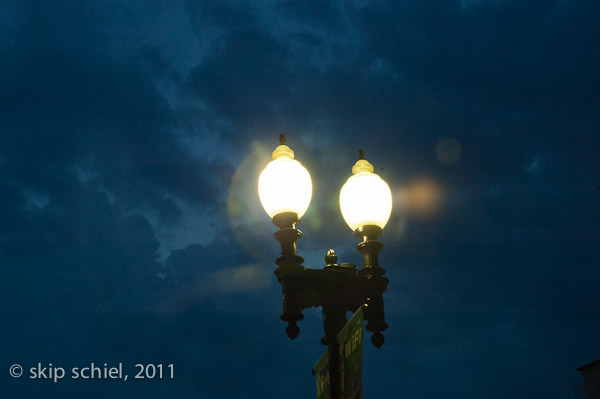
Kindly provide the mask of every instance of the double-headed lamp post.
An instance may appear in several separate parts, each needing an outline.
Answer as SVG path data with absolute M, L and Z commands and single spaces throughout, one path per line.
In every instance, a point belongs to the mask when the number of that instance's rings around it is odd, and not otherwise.
M 388 281 L 378 261 L 378 254 L 383 245 L 377 241 L 391 214 L 392 198 L 389 185 L 373 172 L 373 167 L 359 150 L 359 159 L 352 168 L 352 174 L 342 188 L 340 194 L 340 206 L 343 217 L 360 241 L 356 248 L 363 255 L 363 267 L 359 270 L 355 265 L 344 263 L 338 266 L 336 253 L 330 249 L 325 257 L 326 266 L 321 269 L 309 269 L 302 265 L 304 259 L 297 254 L 296 243 L 302 234 L 296 227 L 309 205 L 312 194 L 312 185 L 309 173 L 294 157 L 294 152 L 285 144 L 285 135 L 280 135 L 280 145 L 272 152 L 273 159 L 262 172 L 258 181 L 259 197 L 266 212 L 279 229 L 274 235 L 281 245 L 281 256 L 276 259 L 277 268 L 275 273 L 282 286 L 283 312 L 281 319 L 288 324 L 286 331 L 290 339 L 295 339 L 299 333 L 297 322 L 303 319 L 302 311 L 307 308 L 321 306 L 323 310 L 325 335 L 321 342 L 329 347 L 330 391 L 331 398 L 340 398 L 339 367 L 339 347 L 335 337 L 345 324 L 347 311 L 355 312 L 364 304 L 364 317 L 367 322 L 366 329 L 373 333 L 371 341 L 378 348 L 383 345 L 384 338 L 381 332 L 387 328 L 384 315 L 383 297 Z

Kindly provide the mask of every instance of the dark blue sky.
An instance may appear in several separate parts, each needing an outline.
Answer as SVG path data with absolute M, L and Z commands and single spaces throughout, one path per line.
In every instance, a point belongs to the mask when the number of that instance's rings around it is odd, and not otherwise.
M 341 219 L 337 198 L 360 148 L 393 190 L 394 212 L 381 240 L 385 246 L 380 258 L 391 282 L 385 299 L 388 328 L 383 348 L 364 347 L 363 393 L 366 398 L 571 398 L 581 378 L 575 369 L 600 357 L 600 161 L 599 3 L 592 0 L 521 1 L 485 0 L 374 2 L 155 1 L 0 1 L 0 290 L 2 391 L 7 398 L 129 398 L 309 398 L 316 389 L 310 370 L 323 351 L 320 309 L 307 309 L 297 341 L 288 340 L 281 320 L 281 291 L 272 272 L 279 250 L 273 227 L 258 201 L 256 180 L 282 132 L 313 178 L 313 200 L 302 222 L 299 250 L 309 267 L 321 268 L 327 248 L 335 248 L 341 261 L 360 263 L 352 233 Z M 46 381 L 9 378 L 8 368 L 17 362 L 27 369 L 39 363 L 68 367 L 121 362 L 132 371 L 135 363 L 175 364 L 175 379 L 158 381 Z

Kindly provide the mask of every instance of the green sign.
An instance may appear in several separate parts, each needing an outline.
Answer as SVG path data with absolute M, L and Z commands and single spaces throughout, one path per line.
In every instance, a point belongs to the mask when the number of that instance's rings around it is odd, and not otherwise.
M 340 346 L 340 372 L 341 398 L 348 399 L 358 399 L 362 398 L 362 387 L 361 383 L 362 363 L 362 352 L 363 330 L 364 314 L 363 316 L 362 305 L 337 335 L 337 340 Z
M 322 356 L 319 359 L 313 368 L 313 373 L 316 377 L 317 393 L 317 399 L 330 399 L 330 386 L 329 359 L 329 350 L 326 350 Z
M 339 343 L 340 365 L 340 388 L 341 398 L 346 399 L 362 399 L 362 393 L 361 377 L 362 369 L 362 350 L 363 328 L 364 317 L 361 306 L 357 311 L 340 331 L 337 336 L 337 342 Z M 319 359 L 313 368 L 313 373 L 316 377 L 317 393 L 317 399 L 330 399 L 329 348 Z

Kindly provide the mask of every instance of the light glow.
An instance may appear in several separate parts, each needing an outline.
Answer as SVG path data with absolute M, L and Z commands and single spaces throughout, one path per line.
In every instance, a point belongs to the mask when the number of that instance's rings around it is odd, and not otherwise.
M 404 213 L 417 217 L 432 217 L 438 212 L 442 204 L 442 190 L 439 184 L 429 178 L 419 178 L 401 189 L 395 191 L 397 203 Z
M 372 173 L 373 169 L 372 165 L 364 160 L 359 160 L 353 168 L 353 175 L 349 178 L 340 191 L 340 206 L 343 217 L 350 228 L 354 231 L 360 226 L 375 225 L 383 229 L 387 223 L 390 217 L 392 208 L 392 198 L 391 191 L 387 183 L 376 174 Z
M 258 185 L 259 198 L 263 207 L 268 215 L 272 218 L 276 215 L 285 212 L 292 212 L 297 213 L 299 218 L 303 216 L 309 206 L 312 194 L 312 184 L 310 176 L 308 172 L 297 160 L 293 159 L 293 152 L 286 145 L 280 145 L 273 153 L 273 161 L 270 162 L 259 176 Z

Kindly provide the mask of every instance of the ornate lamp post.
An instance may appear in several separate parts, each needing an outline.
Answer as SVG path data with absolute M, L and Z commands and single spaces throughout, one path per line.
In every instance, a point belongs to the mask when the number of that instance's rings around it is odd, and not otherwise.
M 371 341 L 379 349 L 385 340 L 381 332 L 387 328 L 384 315 L 383 296 L 388 282 L 384 270 L 379 266 L 378 255 L 383 246 L 377 241 L 391 214 L 392 198 L 389 186 L 377 175 L 373 173 L 373 167 L 364 157 L 363 152 L 359 150 L 359 159 L 351 170 L 353 174 L 342 187 L 340 194 L 340 206 L 343 217 L 360 241 L 356 248 L 363 255 L 363 266 L 360 270 L 354 265 L 343 263 L 338 266 L 336 253 L 331 248 L 325 257 L 326 266 L 321 269 L 310 269 L 302 266 L 304 259 L 297 254 L 296 243 L 302 234 L 296 227 L 309 205 L 312 193 L 312 186 L 309 173 L 294 157 L 294 153 L 285 143 L 285 135 L 280 135 L 280 144 L 273 152 L 273 159 L 260 175 L 258 185 L 260 200 L 265 210 L 279 229 L 274 235 L 281 245 L 281 256 L 276 259 L 277 268 L 275 273 L 282 286 L 283 312 L 281 319 L 288 324 L 286 331 L 291 340 L 299 335 L 298 322 L 304 318 L 302 312 L 305 308 L 322 306 L 323 311 L 325 336 L 320 341 L 329 347 L 329 358 L 331 398 L 340 398 L 339 364 L 339 347 L 335 337 L 345 324 L 347 311 L 355 312 L 364 304 L 364 316 L 367 323 L 366 329 L 373 333 Z

